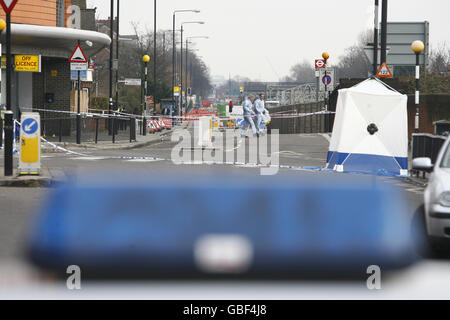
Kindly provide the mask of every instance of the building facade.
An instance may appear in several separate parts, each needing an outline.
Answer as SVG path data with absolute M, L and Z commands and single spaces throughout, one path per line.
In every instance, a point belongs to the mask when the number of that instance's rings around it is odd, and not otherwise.
M 88 58 L 95 55 L 109 45 L 111 41 L 107 35 L 95 31 L 95 9 L 86 9 L 86 0 L 19 0 L 11 15 L 12 49 L 14 67 L 12 74 L 12 109 L 17 117 L 24 111 L 34 110 L 43 113 L 44 118 L 47 113 L 41 110 L 70 111 L 71 101 L 76 82 L 71 80 L 70 64 L 68 59 L 79 42 Z M 5 57 L 6 51 L 5 32 L 1 34 L 2 52 L 2 75 L 1 92 L 6 92 L 6 66 Z M 17 68 L 21 61 L 36 61 L 36 68 Z M 1 95 L 1 104 L 5 105 L 6 99 L 5 94 Z M 5 19 L 5 14 L 0 7 L 0 18 Z M 82 94 L 89 94 L 85 90 Z

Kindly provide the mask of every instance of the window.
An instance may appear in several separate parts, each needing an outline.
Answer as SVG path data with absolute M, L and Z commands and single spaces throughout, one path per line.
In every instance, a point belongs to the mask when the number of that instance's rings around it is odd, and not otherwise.
M 448 144 L 447 147 L 447 149 L 444 155 L 441 166 L 443 168 L 450 168 L 450 144 Z
M 56 26 L 59 27 L 64 27 L 65 25 L 65 0 L 58 0 L 56 6 Z

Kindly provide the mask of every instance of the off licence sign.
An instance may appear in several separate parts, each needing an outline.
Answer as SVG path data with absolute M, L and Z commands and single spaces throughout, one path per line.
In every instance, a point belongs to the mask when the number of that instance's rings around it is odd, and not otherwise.
M 41 56 L 39 55 L 15 55 L 15 71 L 26 72 L 41 72 Z

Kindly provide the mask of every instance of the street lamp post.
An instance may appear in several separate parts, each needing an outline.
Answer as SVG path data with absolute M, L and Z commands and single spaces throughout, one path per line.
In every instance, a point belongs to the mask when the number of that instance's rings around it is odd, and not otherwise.
M 156 114 L 156 109 L 157 89 L 157 77 L 156 75 L 157 71 L 156 67 L 157 59 L 157 47 L 156 49 L 157 43 L 157 0 L 154 0 L 154 38 L 153 67 L 153 96 L 154 114 Z
M 180 84 L 181 82 L 180 94 L 181 100 L 180 98 L 180 103 L 178 111 L 178 116 L 180 117 L 182 116 L 183 100 L 183 23 L 181 26 L 181 60 L 180 69 L 181 67 L 180 74 Z M 182 120 L 181 118 L 180 120 Z
M 78 70 L 77 73 L 77 113 L 76 130 L 77 128 L 76 137 L 76 142 L 78 145 L 81 144 L 81 105 L 80 107 L 81 101 L 81 83 L 80 70 Z M 80 41 L 78 39 L 78 45 L 80 45 Z
M 120 22 L 120 0 L 117 0 L 117 15 L 116 36 L 117 40 L 116 47 L 116 56 L 118 62 L 119 60 L 119 49 L 120 35 L 119 30 L 120 32 L 119 26 Z M 119 66 L 117 63 L 116 76 L 116 88 L 115 109 L 118 110 L 119 108 Z
M 113 106 L 113 65 L 114 53 L 113 55 L 114 49 L 114 0 L 110 0 L 110 36 L 111 40 L 110 49 L 109 73 L 109 98 L 108 117 L 108 128 L 109 134 L 112 134 L 111 121 L 109 117 L 111 115 L 111 111 Z
M 142 59 L 142 60 L 144 63 L 144 96 L 145 96 L 144 100 L 148 99 L 147 98 L 148 82 L 148 63 L 151 61 L 150 56 L 146 55 L 144 55 Z M 146 107 L 146 101 L 144 101 L 143 106 L 143 134 L 145 137 L 147 133 L 146 122 L 146 110 L 145 105 Z
M 4 146 L 3 145 L 3 121 L 0 117 L 0 147 Z M 6 22 L 2 19 L 0 19 L 0 38 L 2 33 L 6 27 Z M 2 46 L 0 42 L 0 59 L 2 55 Z M 1 75 L 1 71 L 0 73 L 0 87 L 1 85 L 2 80 Z M 1 89 L 0 91 L 0 97 L 1 95 Z
M 4 158 L 4 176 L 13 176 L 13 139 L 14 121 L 13 119 L 14 115 L 12 109 L 12 98 L 11 94 L 12 88 L 12 67 L 11 42 L 11 13 L 7 11 L 6 18 L 6 35 L 7 57 L 7 61 L 6 76 L 7 80 L 6 93 L 6 106 L 7 110 L 5 113 L 5 125 L 4 129 L 5 135 Z
M 324 83 L 325 87 L 325 111 L 328 111 L 328 87 L 327 70 L 327 65 L 329 57 L 329 54 L 326 52 L 325 51 L 322 55 L 323 58 L 325 62 L 325 79 Z
M 412 43 L 411 47 L 413 51 L 416 55 L 416 81 L 415 102 L 416 109 L 415 122 L 415 132 L 418 133 L 419 131 L 419 126 L 420 106 L 419 108 L 420 100 L 420 56 L 423 51 L 424 51 L 425 47 L 424 43 L 422 41 L 418 40 Z
M 381 34 L 381 64 L 386 63 L 387 61 L 387 29 L 388 9 L 388 0 L 382 0 L 382 13 Z
M 175 10 L 173 13 L 173 59 L 172 63 L 173 65 L 172 69 L 173 73 L 172 86 L 172 100 L 175 106 L 176 106 L 176 102 L 174 88 L 176 85 L 176 67 L 177 63 L 176 50 L 177 47 L 176 42 L 176 14 L 179 13 L 185 13 L 189 12 L 196 13 L 200 13 L 200 10 Z
M 374 25 L 374 45 L 373 60 L 373 73 L 374 77 L 377 73 L 378 69 L 378 53 L 379 33 L 379 0 L 375 0 L 375 4 Z

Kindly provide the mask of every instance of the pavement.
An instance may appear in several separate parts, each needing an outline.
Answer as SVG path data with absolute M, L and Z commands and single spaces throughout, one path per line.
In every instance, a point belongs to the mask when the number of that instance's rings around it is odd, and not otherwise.
M 46 154 L 52 154 L 65 153 L 63 149 L 68 150 L 80 155 L 84 151 L 105 151 L 130 150 L 147 147 L 156 144 L 160 143 L 166 139 L 169 139 L 171 135 L 176 128 L 166 130 L 155 133 L 150 133 L 145 136 L 138 134 L 135 141 L 131 142 L 119 141 L 115 143 L 104 141 L 100 141 L 96 144 L 92 142 L 85 142 L 80 144 L 65 142 L 58 142 L 42 143 L 41 150 L 42 156 L 44 159 Z M 56 181 L 63 179 L 59 171 L 50 169 L 43 165 L 39 176 L 29 175 L 19 176 L 16 169 L 14 169 L 12 177 L 4 177 L 4 167 L 0 167 L 0 187 L 47 187 Z M 190 123 L 185 123 L 177 128 L 187 128 Z M 17 168 L 17 158 L 14 164 L 14 168 Z
M 51 185 L 52 181 L 52 177 L 48 168 L 44 167 L 41 168 L 41 172 L 39 176 L 22 176 L 18 175 L 16 169 L 13 170 L 13 175 L 9 177 L 4 177 L 4 167 L 0 167 L 0 187 L 20 187 L 24 188 L 35 187 L 46 187 Z
M 150 133 L 145 136 L 137 133 L 136 141 L 128 142 L 130 141 L 117 141 L 116 143 L 112 143 L 112 141 L 100 141 L 96 144 L 95 142 L 85 142 L 81 144 L 78 144 L 70 142 L 50 142 L 57 146 L 65 149 L 88 150 L 127 150 L 131 149 L 142 148 L 159 142 L 166 137 L 171 135 L 174 129 L 166 130 L 154 134 Z M 47 143 L 42 143 L 42 153 L 52 153 L 59 150 Z M 185 127 L 185 125 L 180 127 Z

